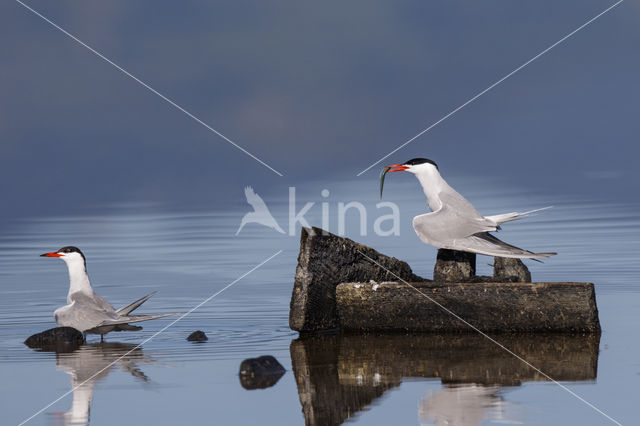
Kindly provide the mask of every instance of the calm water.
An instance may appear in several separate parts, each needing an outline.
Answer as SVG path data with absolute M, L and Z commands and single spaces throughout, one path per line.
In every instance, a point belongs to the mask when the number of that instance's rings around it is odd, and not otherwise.
M 232 209 L 223 212 L 174 210 L 160 205 L 128 204 L 96 208 L 95 212 L 76 216 L 16 218 L 5 223 L 0 231 L 0 369 L 6 390 L 0 402 L 3 424 L 19 424 L 91 377 L 88 381 L 31 419 L 28 424 L 84 423 L 87 417 L 92 425 L 119 424 L 337 424 L 344 422 L 364 424 L 608 424 L 608 419 L 479 336 L 414 335 L 366 336 L 321 336 L 301 340 L 288 326 L 288 312 L 299 239 L 250 223 L 235 237 L 242 215 L 250 210 L 240 190 Z M 501 238 L 531 250 L 555 250 L 561 254 L 541 264 L 529 262 L 534 280 L 595 281 L 603 336 L 500 336 L 496 338 L 607 414 L 624 424 L 637 424 L 637 388 L 640 383 L 640 342 L 636 325 L 640 320 L 639 205 L 602 204 L 592 200 L 524 194 L 519 188 L 465 179 L 452 182 L 485 214 L 555 205 L 543 215 L 504 226 Z M 89 344 L 70 354 L 33 351 L 22 344 L 27 336 L 54 326 L 52 311 L 65 304 L 68 284 L 65 265 L 58 260 L 39 258 L 38 254 L 71 244 L 77 245 L 85 252 L 94 289 L 118 307 L 155 290 L 159 293 L 139 310 L 143 313 L 189 310 L 280 250 L 280 254 L 136 350 L 130 351 L 170 322 L 169 318 L 145 323 L 143 331 L 108 334 L 104 345 L 90 335 Z M 425 210 L 415 183 L 387 184 L 385 199 L 401 205 L 401 236 L 385 237 L 372 235 L 374 218 L 389 212 L 376 209 L 375 183 L 360 181 L 336 184 L 317 183 L 297 188 L 298 211 L 306 201 L 316 201 L 306 219 L 320 226 L 321 201 L 327 203 L 330 230 L 337 232 L 337 203 L 354 201 L 353 194 L 371 194 L 360 200 L 367 206 L 367 235 L 360 235 L 355 213 L 346 222 L 347 235 L 386 253 L 408 261 L 416 273 L 430 277 L 436 250 L 421 244 L 410 227 L 410 217 Z M 274 355 L 288 371 L 273 386 L 260 390 L 246 390 L 237 376 L 241 360 L 262 355 Z M 283 228 L 287 230 L 287 190 L 263 193 L 258 189 Z M 185 341 L 186 336 L 197 328 L 208 333 L 209 341 L 200 345 Z M 491 274 L 488 257 L 478 258 L 479 273 Z M 324 187 L 332 190 L 328 198 L 319 196 Z

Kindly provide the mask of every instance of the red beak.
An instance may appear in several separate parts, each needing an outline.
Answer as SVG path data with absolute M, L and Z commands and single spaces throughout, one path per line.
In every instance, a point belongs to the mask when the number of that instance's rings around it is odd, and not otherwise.
M 62 257 L 63 255 L 55 252 L 51 252 L 49 253 L 42 254 L 39 256 L 44 257 Z
M 389 172 L 391 172 L 404 171 L 408 169 L 408 167 L 401 164 L 393 164 L 395 165 L 391 165 L 387 166 Z

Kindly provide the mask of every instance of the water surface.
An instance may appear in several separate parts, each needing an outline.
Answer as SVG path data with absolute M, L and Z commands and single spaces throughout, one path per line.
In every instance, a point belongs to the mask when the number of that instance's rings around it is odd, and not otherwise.
M 78 385 L 82 385 L 31 419 L 28 424 L 196 424 L 338 424 L 345 422 L 368 424 L 481 424 L 504 423 L 547 424 L 607 424 L 608 419 L 479 335 L 320 336 L 304 339 L 288 328 L 288 314 L 299 236 L 284 235 L 252 223 L 235 236 L 243 214 L 251 208 L 243 203 L 228 211 L 192 211 L 155 205 L 117 205 L 96 213 L 58 217 L 13 218 L 4 223 L 0 239 L 0 370 L 8 390 L 0 403 L 4 424 L 19 424 Z M 618 421 L 630 425 L 636 420 L 635 396 L 640 377 L 638 332 L 640 292 L 637 243 L 640 239 L 639 205 L 603 204 L 587 199 L 549 198 L 490 182 L 458 181 L 481 212 L 489 214 L 554 205 L 546 214 L 505 226 L 501 239 L 531 250 L 556 250 L 560 254 L 544 263 L 528 262 L 535 280 L 594 281 L 603 332 L 601 336 L 494 336 L 499 341 Z M 71 243 L 85 252 L 94 289 L 118 307 L 155 290 L 159 292 L 139 310 L 143 312 L 187 311 L 276 253 L 280 254 L 148 342 L 136 347 L 170 322 L 171 318 L 144 323 L 142 332 L 109 333 L 103 346 L 95 335 L 79 351 L 63 354 L 31 350 L 22 343 L 27 336 L 54 326 L 52 312 L 65 303 L 68 284 L 64 263 L 37 256 Z M 360 235 L 356 213 L 347 216 L 347 236 L 409 262 L 417 274 L 430 277 L 436 250 L 421 244 L 410 227 L 410 217 L 426 210 L 413 185 L 387 184 L 385 199 L 402 206 L 400 236 L 381 237 L 371 233 L 378 198 L 369 181 L 330 185 L 319 181 L 298 189 L 298 210 L 306 200 L 317 201 L 306 218 L 314 225 L 321 225 L 321 202 L 327 202 L 332 214 L 329 229 L 337 231 L 336 202 L 355 200 L 351 194 L 358 193 L 369 214 L 366 235 Z M 268 389 L 245 390 L 237 374 L 242 359 L 273 354 L 288 371 Z M 283 228 L 287 230 L 287 193 L 262 195 Z M 210 341 L 196 345 L 184 339 L 197 328 L 206 332 Z M 478 257 L 479 273 L 490 274 L 491 257 Z M 332 190 L 327 198 L 318 196 L 324 187 Z

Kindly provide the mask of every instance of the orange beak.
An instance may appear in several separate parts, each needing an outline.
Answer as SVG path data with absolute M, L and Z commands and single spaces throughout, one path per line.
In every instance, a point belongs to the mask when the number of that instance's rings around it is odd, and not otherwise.
M 39 256 L 44 257 L 63 257 L 63 255 L 55 252 L 51 252 L 49 253 L 42 254 Z
M 408 167 L 401 164 L 393 164 L 395 165 L 390 165 L 386 167 L 388 170 L 388 172 L 391 172 L 404 171 L 408 169 Z
M 401 164 L 393 164 L 395 165 L 390 165 L 385 167 L 381 175 L 380 182 L 380 197 L 382 197 L 383 188 L 385 177 L 388 172 L 392 172 L 403 171 L 408 169 L 409 168 Z

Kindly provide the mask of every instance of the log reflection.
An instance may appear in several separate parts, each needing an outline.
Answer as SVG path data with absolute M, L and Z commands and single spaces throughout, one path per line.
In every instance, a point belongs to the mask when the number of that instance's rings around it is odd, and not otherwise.
M 519 386 L 522 382 L 547 380 L 543 375 L 481 335 L 396 334 L 368 335 L 323 335 L 297 338 L 290 347 L 293 368 L 306 425 L 338 425 L 364 408 L 391 388 L 398 387 L 404 378 L 440 379 L 446 388 L 463 387 L 457 385 L 472 384 L 477 387 L 491 387 L 490 395 L 495 395 L 502 386 Z M 595 380 L 597 373 L 598 349 L 600 336 L 596 334 L 580 335 L 555 335 L 497 335 L 496 340 L 554 379 L 561 381 L 582 381 Z M 420 415 L 428 417 L 434 412 L 424 412 Z

